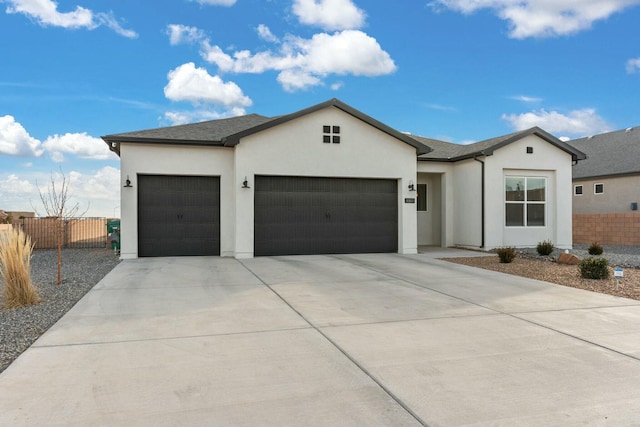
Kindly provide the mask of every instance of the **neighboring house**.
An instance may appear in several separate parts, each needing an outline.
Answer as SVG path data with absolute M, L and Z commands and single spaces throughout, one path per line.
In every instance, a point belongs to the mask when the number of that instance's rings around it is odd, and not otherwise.
M 532 129 L 465 146 L 408 135 L 394 129 L 335 99 L 287 115 L 270 118 L 254 114 L 221 120 L 110 135 L 101 137 L 121 159 L 122 190 L 121 195 L 121 257 L 188 255 L 217 255 L 243 258 L 265 255 L 381 252 L 416 253 L 419 245 L 460 246 L 489 249 L 504 246 L 532 246 L 548 238 L 561 248 L 571 248 L 571 167 L 585 154 L 538 128 Z
M 640 128 L 630 128 L 570 141 L 568 143 L 586 154 L 588 158 L 573 167 L 573 185 L 574 243 L 590 243 L 596 241 L 605 244 L 640 245 L 640 211 L 638 207 L 640 203 Z

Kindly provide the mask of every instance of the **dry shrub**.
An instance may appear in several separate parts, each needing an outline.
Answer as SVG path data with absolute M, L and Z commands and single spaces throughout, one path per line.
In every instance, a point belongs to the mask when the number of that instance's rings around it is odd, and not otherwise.
M 515 248 L 511 247 L 502 247 L 504 248 L 499 248 L 496 250 L 496 254 L 497 253 L 501 263 L 511 263 L 516 256 Z
M 30 237 L 25 234 L 22 230 L 12 228 L 9 232 L 0 234 L 0 275 L 4 281 L 5 287 L 6 307 L 13 308 L 39 303 L 40 299 L 35 288 L 31 281 L 30 270 L 30 264 L 33 247 Z

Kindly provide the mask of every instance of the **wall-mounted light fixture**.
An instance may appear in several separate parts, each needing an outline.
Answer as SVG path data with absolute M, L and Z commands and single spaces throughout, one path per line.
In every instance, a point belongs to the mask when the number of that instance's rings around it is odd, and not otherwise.
M 242 184 L 242 187 L 240 187 L 244 189 L 248 189 L 251 187 L 248 185 L 248 181 L 246 175 Z
M 124 187 L 127 188 L 132 188 L 133 186 L 131 185 L 131 181 L 128 175 L 127 174 L 127 179 L 126 179 Z
M 416 191 L 415 186 L 412 180 L 410 180 L 409 183 L 408 187 L 409 191 Z

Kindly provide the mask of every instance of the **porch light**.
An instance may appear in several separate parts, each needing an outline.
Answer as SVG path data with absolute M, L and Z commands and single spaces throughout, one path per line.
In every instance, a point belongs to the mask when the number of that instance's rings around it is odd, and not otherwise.
M 131 181 L 128 175 L 127 174 L 127 179 L 126 179 L 124 187 L 127 188 L 132 188 L 133 186 L 131 185 Z
M 247 189 L 252 188 L 248 185 L 248 181 L 246 175 L 242 184 L 242 187 L 240 188 Z
M 409 191 L 416 191 L 415 186 L 412 180 L 410 180 L 408 187 Z

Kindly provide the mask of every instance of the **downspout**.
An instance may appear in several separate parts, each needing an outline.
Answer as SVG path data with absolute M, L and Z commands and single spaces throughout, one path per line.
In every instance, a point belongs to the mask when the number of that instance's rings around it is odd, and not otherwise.
M 472 158 L 481 164 L 481 244 L 480 248 L 485 248 L 485 161 L 479 160 L 477 154 Z M 483 155 L 485 154 L 481 153 Z

